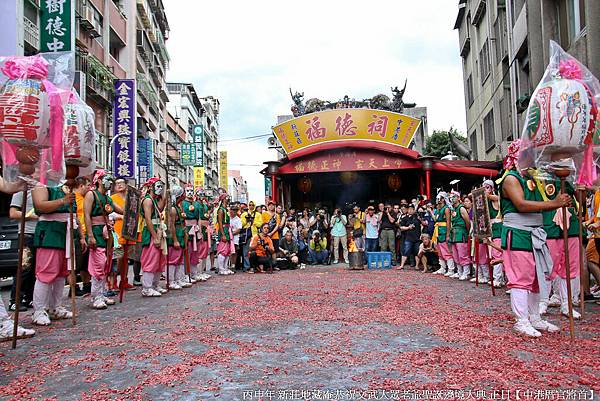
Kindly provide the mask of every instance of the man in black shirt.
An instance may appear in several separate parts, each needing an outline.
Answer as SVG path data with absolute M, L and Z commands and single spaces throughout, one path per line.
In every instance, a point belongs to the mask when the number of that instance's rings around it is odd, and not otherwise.
M 397 217 L 397 213 L 396 215 L 389 204 L 386 204 L 381 214 L 380 233 L 379 238 L 380 250 L 384 252 L 388 251 L 392 253 L 392 265 L 395 265 L 396 258 L 395 245 L 395 233 Z
M 403 269 L 407 259 L 411 255 L 413 259 L 418 254 L 422 223 L 418 215 L 416 214 L 414 205 L 409 204 L 408 209 L 408 214 L 401 219 L 400 224 L 400 228 L 404 235 L 404 241 L 401 261 L 401 265 L 397 269 Z

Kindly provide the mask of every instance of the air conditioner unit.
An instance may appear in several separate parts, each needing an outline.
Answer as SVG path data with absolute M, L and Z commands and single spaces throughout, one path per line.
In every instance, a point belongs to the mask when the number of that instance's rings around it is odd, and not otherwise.
M 94 9 L 88 6 L 83 6 L 82 9 L 82 13 L 80 22 L 82 27 L 86 30 L 88 30 L 93 29 L 94 25 Z
M 137 29 L 136 32 L 136 44 L 138 48 L 143 49 L 146 45 L 147 47 L 147 40 L 144 34 L 144 31 L 140 29 Z
M 93 26 L 94 27 L 89 30 L 90 37 L 91 35 L 94 39 L 95 38 L 102 36 L 102 27 L 101 27 L 99 22 L 94 21 Z

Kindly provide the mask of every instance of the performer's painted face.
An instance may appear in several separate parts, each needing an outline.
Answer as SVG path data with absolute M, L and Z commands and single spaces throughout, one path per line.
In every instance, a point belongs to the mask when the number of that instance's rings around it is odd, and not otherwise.
M 192 198 L 194 195 L 194 189 L 192 188 L 186 188 L 185 191 L 185 196 L 188 198 Z
M 164 188 L 164 183 L 161 181 L 159 181 L 154 184 L 154 192 L 157 196 L 161 196 L 163 194 Z
M 105 190 L 110 190 L 112 187 L 114 183 L 114 177 L 108 174 L 107 174 L 102 177 L 102 186 L 103 186 Z

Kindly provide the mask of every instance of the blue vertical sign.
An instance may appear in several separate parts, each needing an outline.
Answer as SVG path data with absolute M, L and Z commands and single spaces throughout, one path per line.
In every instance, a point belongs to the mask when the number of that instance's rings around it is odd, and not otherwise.
M 114 145 L 113 160 L 113 171 L 116 176 L 128 179 L 135 178 L 135 174 L 136 170 L 135 166 L 136 148 L 136 129 L 135 131 L 136 117 L 135 99 L 136 89 L 134 79 L 115 80 L 115 94 L 113 112 L 113 138 L 116 138 Z
M 152 147 L 153 147 L 151 139 L 139 138 L 138 141 L 138 167 L 139 175 L 138 177 L 139 183 L 143 183 L 153 176 L 153 151 Z

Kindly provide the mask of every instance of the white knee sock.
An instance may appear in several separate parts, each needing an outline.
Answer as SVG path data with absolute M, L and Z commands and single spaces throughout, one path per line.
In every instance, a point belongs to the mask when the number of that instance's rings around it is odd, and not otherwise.
M 489 276 L 489 266 L 484 264 L 485 265 L 479 265 L 480 282 L 481 281 L 486 282 L 490 279 Z
M 502 264 L 498 264 L 493 267 L 493 275 L 494 281 L 502 281 L 503 279 L 503 266 Z
M 571 278 L 572 296 L 573 300 L 575 301 L 575 300 L 579 301 L 581 289 L 580 286 L 580 277 L 578 276 L 572 279 Z
M 453 259 L 448 259 L 446 262 L 448 268 L 448 272 L 450 272 L 454 273 L 455 269 L 455 264 Z
M 446 261 L 440 258 L 439 260 L 440 266 L 440 270 L 441 268 L 442 272 L 445 272 L 447 267 Z
M 154 273 L 150 272 L 143 272 L 142 275 L 142 283 L 143 289 L 149 289 L 153 287 Z
M 65 284 L 64 286 L 64 278 L 58 277 L 54 282 L 52 286 L 52 290 L 50 306 L 50 310 L 52 310 L 62 306 L 63 296 Z
M 529 314 L 528 305 L 528 291 L 523 289 L 512 288 L 510 293 L 511 303 L 511 308 L 515 316 L 518 321 L 528 321 Z
M 224 255 L 218 254 L 217 257 L 218 272 L 222 273 L 225 271 L 226 267 L 226 258 Z
M 92 300 L 94 300 L 102 296 L 103 293 L 105 280 L 103 279 L 98 279 L 94 277 L 91 277 L 91 293 L 90 293 Z
M 160 282 L 161 272 L 155 272 L 157 273 L 153 273 L 153 277 L 152 286 L 154 288 L 158 288 Z
M 43 283 L 39 280 L 36 280 L 34 288 L 33 303 L 34 311 L 49 309 L 49 300 L 51 295 L 52 289 L 52 284 Z
M 465 265 L 464 265 L 462 270 L 463 272 L 462 276 L 463 275 L 465 277 L 469 276 L 470 274 L 471 265 L 469 264 Z
M 198 275 L 198 265 L 190 264 L 190 273 L 191 277 L 194 277 Z
M 177 279 L 176 270 L 177 266 L 171 265 L 169 265 L 169 272 L 168 276 L 169 280 L 169 284 L 173 284 Z
M 529 319 L 531 322 L 535 322 L 541 320 L 540 314 L 539 313 L 540 295 L 539 293 L 535 293 L 529 292 L 528 297 L 528 305 Z

